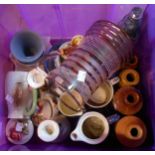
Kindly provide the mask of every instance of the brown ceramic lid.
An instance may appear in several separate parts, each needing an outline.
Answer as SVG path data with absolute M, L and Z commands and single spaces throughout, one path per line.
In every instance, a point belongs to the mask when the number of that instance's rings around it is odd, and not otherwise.
M 147 130 L 145 125 L 143 121 L 142 120 L 135 116 L 127 116 L 123 117 L 121 120 L 120 119 L 116 125 L 115 130 L 116 135 L 117 139 L 121 142 L 120 143 L 127 147 L 137 147 L 143 144 L 146 138 L 147 134 Z
M 142 99 L 142 95 L 140 94 L 139 90 L 135 89 L 137 88 L 131 87 L 123 87 L 121 88 L 116 92 L 114 96 L 113 103 L 115 110 L 116 110 L 125 115 L 132 115 L 140 111 L 142 107 L 143 103 Z

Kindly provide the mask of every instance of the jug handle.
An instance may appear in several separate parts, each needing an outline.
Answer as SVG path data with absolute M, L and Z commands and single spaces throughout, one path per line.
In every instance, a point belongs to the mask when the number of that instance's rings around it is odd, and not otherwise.
M 71 140 L 76 141 L 83 141 L 80 136 L 80 134 L 78 130 L 78 128 L 75 129 L 75 130 L 71 132 L 70 136 Z
M 107 119 L 110 125 L 116 122 L 120 119 L 120 115 L 118 114 L 114 114 L 112 115 L 107 117 Z
M 111 79 L 110 78 L 110 82 L 113 86 L 114 85 L 118 83 L 119 83 L 120 79 L 120 78 L 116 76 L 117 77 L 115 77 Z

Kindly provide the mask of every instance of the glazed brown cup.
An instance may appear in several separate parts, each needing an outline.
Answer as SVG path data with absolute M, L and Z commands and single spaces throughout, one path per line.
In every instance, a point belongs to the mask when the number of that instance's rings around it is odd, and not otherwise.
M 140 111 L 143 105 L 143 101 L 142 96 L 138 89 L 137 89 L 133 87 L 123 87 L 116 91 L 116 92 L 113 99 L 113 105 L 115 109 L 116 110 L 125 115 L 131 115 L 135 114 Z

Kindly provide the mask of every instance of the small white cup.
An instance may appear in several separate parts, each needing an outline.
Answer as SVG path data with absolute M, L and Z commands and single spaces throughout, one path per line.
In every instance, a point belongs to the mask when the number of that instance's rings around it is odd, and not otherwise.
M 59 115 L 52 120 L 46 120 L 40 123 L 37 130 L 38 137 L 43 141 L 46 142 L 61 142 L 69 135 L 70 131 L 70 124 L 68 120 L 62 115 Z

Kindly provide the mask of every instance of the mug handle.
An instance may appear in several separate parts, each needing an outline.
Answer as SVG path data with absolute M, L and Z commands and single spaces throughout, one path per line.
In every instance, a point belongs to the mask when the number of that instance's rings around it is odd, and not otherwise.
M 117 84 L 118 82 L 119 84 L 120 78 L 119 77 L 115 77 L 111 79 L 110 78 L 110 83 L 113 85 Z
M 115 123 L 116 122 L 120 119 L 120 115 L 118 114 L 114 114 L 112 115 L 107 117 L 107 119 L 110 125 Z

